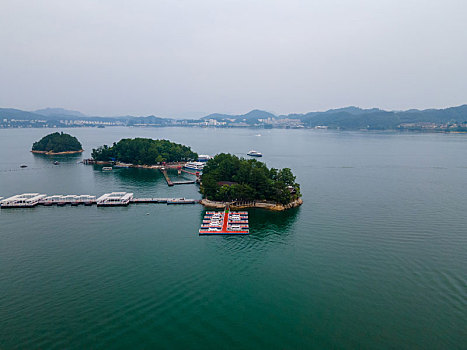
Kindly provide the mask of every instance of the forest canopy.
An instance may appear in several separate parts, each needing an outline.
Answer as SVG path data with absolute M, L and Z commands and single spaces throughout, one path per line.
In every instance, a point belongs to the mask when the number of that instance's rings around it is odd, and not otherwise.
M 248 201 L 263 200 L 272 201 L 283 204 L 289 203 L 300 196 L 300 185 L 294 181 L 296 178 L 289 168 L 280 169 L 268 168 L 265 164 L 254 159 L 245 160 L 234 155 L 222 153 L 217 155 L 208 161 L 203 170 L 201 191 L 206 199 L 220 201 Z
M 190 147 L 164 140 L 155 140 L 147 138 L 137 138 L 133 139 L 123 139 L 111 146 L 104 145 L 96 149 L 92 149 L 92 156 L 94 160 L 101 161 L 108 161 L 113 160 L 121 162 L 142 165 L 152 165 L 163 162 L 174 162 L 195 160 L 198 156 L 197 153 L 193 152 Z
M 51 152 L 55 153 L 62 152 L 77 152 L 82 151 L 82 146 L 78 139 L 68 134 L 56 132 L 43 137 L 40 141 L 35 142 L 32 147 L 32 151 Z

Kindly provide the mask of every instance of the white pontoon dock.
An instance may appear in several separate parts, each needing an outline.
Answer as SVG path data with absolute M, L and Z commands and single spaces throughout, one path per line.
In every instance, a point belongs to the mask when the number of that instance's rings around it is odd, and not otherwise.
M 24 194 L 16 195 L 2 200 L 0 203 L 2 208 L 15 208 L 13 207 L 19 208 L 24 207 L 24 208 L 36 206 L 46 195 L 37 193 L 26 193 Z
M 97 199 L 97 206 L 124 206 L 128 205 L 133 198 L 133 193 L 119 192 L 111 192 L 113 193 L 108 193 L 103 195 Z

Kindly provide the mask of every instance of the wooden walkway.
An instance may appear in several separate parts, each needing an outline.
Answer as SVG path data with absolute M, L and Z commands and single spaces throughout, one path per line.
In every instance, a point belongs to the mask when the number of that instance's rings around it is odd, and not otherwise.
M 174 184 L 169 177 L 167 173 L 167 170 L 164 168 L 159 168 L 159 169 L 162 173 L 163 174 L 168 185 L 169 186 L 174 186 Z

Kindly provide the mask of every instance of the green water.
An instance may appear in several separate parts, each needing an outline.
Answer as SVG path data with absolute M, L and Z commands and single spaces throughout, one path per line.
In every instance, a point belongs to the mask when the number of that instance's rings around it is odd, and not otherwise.
M 101 194 L 111 191 L 131 191 L 137 196 L 200 198 L 195 185 L 168 187 L 160 173 L 150 170 L 120 169 L 109 172 L 76 163 L 83 157 L 88 157 L 92 148 L 127 137 L 164 138 L 189 145 L 201 155 L 229 152 L 244 156 L 252 148 L 264 153 L 263 160 L 270 166 L 292 168 L 302 186 L 304 206 L 281 214 L 250 210 L 250 236 L 199 237 L 197 233 L 204 211 L 202 206 L 133 205 L 122 208 L 71 207 L 0 210 L 0 349 L 173 348 L 315 349 L 395 349 L 466 349 L 467 338 L 467 135 L 436 134 L 339 133 L 304 130 L 262 130 L 171 128 L 122 128 L 88 129 L 66 129 L 80 140 L 86 150 L 82 157 L 57 157 L 61 164 L 55 167 L 49 158 L 28 153 L 32 143 L 51 131 L 38 129 L 0 130 L 0 197 L 29 192 L 53 194 Z M 29 168 L 19 169 L 24 162 Z

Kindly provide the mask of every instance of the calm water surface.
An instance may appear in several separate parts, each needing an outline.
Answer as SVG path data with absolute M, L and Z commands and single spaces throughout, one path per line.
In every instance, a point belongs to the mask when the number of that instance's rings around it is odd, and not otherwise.
M 160 174 L 151 170 L 120 169 L 109 172 L 77 163 L 95 147 L 127 137 L 164 138 L 189 145 L 201 155 L 228 152 L 243 156 L 252 148 L 264 153 L 263 160 L 270 166 L 292 168 L 302 186 L 304 206 L 284 213 L 273 213 L 257 210 L 250 210 L 251 235 L 244 237 L 199 237 L 197 233 L 204 211 L 201 206 L 133 205 L 123 208 L 71 207 L 43 207 L 0 211 L 0 348 L 74 348 L 185 348 L 216 349 L 221 348 L 270 349 L 377 348 L 466 349 L 467 343 L 467 135 L 317 132 L 306 130 L 262 130 L 170 128 L 122 128 L 64 130 L 78 137 L 86 151 L 82 156 L 52 158 L 60 161 L 60 166 L 53 166 L 51 158 L 29 153 L 32 143 L 52 131 L 41 129 L 0 130 L 0 197 L 29 191 L 53 194 L 101 194 L 111 191 L 130 191 L 139 196 L 200 198 L 195 185 L 168 187 Z M 29 168 L 19 169 L 24 162 Z

